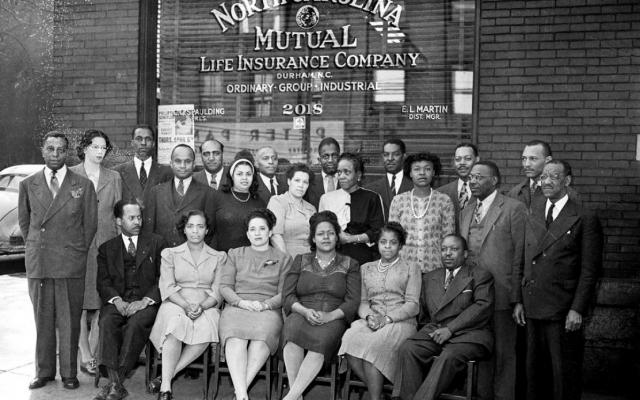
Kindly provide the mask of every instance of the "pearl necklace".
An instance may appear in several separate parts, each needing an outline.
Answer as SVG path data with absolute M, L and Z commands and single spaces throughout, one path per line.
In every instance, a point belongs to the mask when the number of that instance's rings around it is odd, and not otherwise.
M 414 208 L 414 190 L 416 189 L 412 189 L 410 193 L 411 210 L 412 212 L 414 217 L 418 219 L 422 219 L 427 213 L 429 209 L 432 197 L 433 190 L 432 189 L 430 190 L 428 202 L 426 208 L 422 214 L 418 216 Z
M 382 263 L 381 258 L 379 261 L 377 267 L 378 272 L 383 273 L 387 272 L 388 268 L 389 269 L 396 264 L 397 264 L 400 259 L 400 257 L 397 257 L 394 261 L 384 266 L 382 266 Z
M 232 189 L 230 190 L 234 198 L 238 201 L 242 203 L 244 203 L 248 202 L 251 196 L 251 194 L 247 192 L 248 196 L 245 200 L 240 199 L 235 193 L 233 189 Z
M 315 257 L 319 265 L 323 270 L 327 267 L 335 260 L 336 256 L 335 254 L 332 259 L 327 262 L 326 263 L 319 259 L 317 255 Z M 322 264 L 324 263 L 325 265 Z

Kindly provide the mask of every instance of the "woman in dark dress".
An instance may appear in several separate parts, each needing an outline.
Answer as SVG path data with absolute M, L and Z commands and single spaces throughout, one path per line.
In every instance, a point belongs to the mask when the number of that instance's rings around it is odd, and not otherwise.
M 258 197 L 257 192 L 258 185 L 253 164 L 249 159 L 239 158 L 230 166 L 228 173 L 228 185 L 223 186 L 220 191 L 214 191 L 213 197 L 214 209 L 212 225 L 214 229 L 214 235 L 210 246 L 217 250 L 226 252 L 231 248 L 251 246 L 246 234 L 244 221 L 251 211 L 260 208 L 265 208 L 266 204 Z
M 324 363 L 328 363 L 337 352 L 342 335 L 356 315 L 360 299 L 360 276 L 358 263 L 353 259 L 336 252 L 340 230 L 337 218 L 332 212 L 326 211 L 315 214 L 310 220 L 310 236 L 309 240 L 312 252 L 296 256 L 290 271 L 286 276 L 283 291 L 286 318 L 283 330 L 283 356 L 291 389 L 283 400 L 299 400 L 304 391 L 320 371 Z
M 337 174 L 341 189 L 326 193 L 320 198 L 319 211 L 328 210 L 333 212 L 337 215 L 339 223 L 343 231 L 340 235 L 341 252 L 357 260 L 360 265 L 380 258 L 375 247 L 369 245 L 374 237 L 375 232 L 384 225 L 384 214 L 382 200 L 378 193 L 359 186 L 364 174 L 364 165 L 362 160 L 358 155 L 350 153 L 343 153 L 339 158 Z

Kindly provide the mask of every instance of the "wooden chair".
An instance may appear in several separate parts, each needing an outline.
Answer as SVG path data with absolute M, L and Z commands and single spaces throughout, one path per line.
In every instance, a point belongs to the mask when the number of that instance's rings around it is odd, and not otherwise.
M 330 386 L 330 396 L 329 400 L 336 400 L 338 396 L 338 392 L 339 376 L 338 371 L 339 361 L 338 357 L 334 357 L 328 369 L 328 373 L 322 375 L 323 371 L 322 370 L 314 380 L 314 382 L 321 383 L 328 383 Z M 284 383 L 284 379 L 288 379 L 287 376 L 283 360 L 279 359 L 277 372 L 278 376 L 278 380 L 276 390 L 276 400 L 282 399 L 282 395 Z M 324 368 L 325 372 L 328 368 Z
M 342 400 L 349 400 L 351 388 L 356 388 L 361 390 L 359 398 L 363 398 L 362 397 L 367 388 L 366 384 L 362 381 L 359 378 L 356 374 L 352 374 L 351 366 L 347 362 L 347 369 L 345 375 L 345 380 L 343 385 L 342 394 Z M 385 379 L 385 383 L 383 386 L 383 390 L 391 394 L 393 390 L 393 384 Z
M 152 343 L 149 341 L 147 341 L 144 351 L 145 353 L 145 387 L 147 387 L 150 380 L 154 378 L 149 378 L 150 364 L 152 355 L 154 351 Z M 96 372 L 94 379 L 94 387 L 98 388 L 101 377 L 106 377 L 106 373 L 103 373 L 104 370 L 105 369 L 99 366 Z M 135 372 L 132 369 L 131 373 Z

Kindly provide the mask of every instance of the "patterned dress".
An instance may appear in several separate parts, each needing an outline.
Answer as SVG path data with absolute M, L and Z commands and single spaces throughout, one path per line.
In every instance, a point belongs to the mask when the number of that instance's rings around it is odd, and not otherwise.
M 389 221 L 395 221 L 401 224 L 408 233 L 406 243 L 400 251 L 401 256 L 407 263 L 418 265 L 422 273 L 429 272 L 441 267 L 440 250 L 440 245 L 443 237 L 449 234 L 454 234 L 456 230 L 455 223 L 455 210 L 449 196 L 432 189 L 431 200 L 429 205 L 429 196 L 422 198 L 413 196 L 413 211 L 411 203 L 411 191 L 396 195 L 392 201 L 389 213 Z
M 416 316 L 419 311 L 419 299 L 422 281 L 420 270 L 416 264 L 408 264 L 401 259 L 386 271 L 378 269 L 378 261 L 367 263 L 361 267 L 362 286 L 361 291 L 361 301 L 358 313 L 361 319 L 354 321 L 342 338 L 342 344 L 339 350 L 338 355 L 348 354 L 372 363 L 387 379 L 393 383 L 396 369 L 398 348 L 409 337 L 416 333 Z M 388 315 L 394 322 L 376 331 L 371 330 L 367 325 L 366 316 L 371 314 Z
M 289 192 L 281 195 L 272 196 L 268 204 L 267 208 L 273 212 L 277 219 L 272 233 L 282 235 L 284 240 L 287 252 L 293 257 L 302 254 L 308 253 L 310 249 L 308 240 L 310 231 L 309 219 L 316 212 L 316 208 L 308 202 L 304 200 L 300 201 L 296 200 Z

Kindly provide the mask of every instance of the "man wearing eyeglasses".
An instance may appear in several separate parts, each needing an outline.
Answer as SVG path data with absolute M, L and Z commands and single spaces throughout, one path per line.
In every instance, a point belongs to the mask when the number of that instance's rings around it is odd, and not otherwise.
M 167 166 L 157 164 L 153 158 L 155 147 L 155 138 L 153 128 L 148 125 L 138 125 L 132 129 L 132 136 L 131 145 L 134 151 L 134 156 L 132 160 L 119 165 L 113 168 L 120 174 L 123 182 L 122 189 L 122 198 L 126 200 L 135 199 L 140 204 L 144 206 L 144 201 L 148 195 L 151 188 L 160 183 L 168 181 L 172 178 L 172 170 Z
M 320 197 L 324 194 L 339 188 L 337 176 L 336 174 L 337 170 L 338 159 L 340 155 L 340 146 L 336 139 L 330 137 L 326 137 L 320 141 L 318 148 L 318 161 L 321 166 L 321 180 L 317 176 L 310 185 L 304 198 L 315 207 L 318 209 Z
M 526 239 L 524 265 L 514 273 L 514 284 L 522 282 L 516 289 L 517 301 L 513 316 L 516 322 L 527 328 L 527 399 L 577 400 L 581 398 L 582 381 L 581 377 L 584 346 L 584 319 L 596 295 L 595 289 L 599 271 L 601 267 L 603 242 L 601 226 L 596 215 L 582 207 L 569 196 L 568 189 L 572 179 L 571 166 L 562 160 L 552 160 L 546 164 L 540 177 L 541 188 L 545 201 L 535 204 L 526 220 Z
M 497 189 L 500 183 L 500 173 L 496 164 L 490 161 L 479 161 L 473 167 L 469 176 L 469 184 L 471 192 L 476 199 L 475 205 L 463 208 L 460 218 L 460 233 L 468 242 L 470 259 L 493 274 L 495 282 L 495 311 L 493 317 L 495 349 L 492 359 L 493 371 L 493 398 L 500 400 L 512 400 L 516 398 L 515 388 L 516 376 L 516 349 L 517 327 L 512 317 L 512 312 L 517 300 L 517 286 L 513 287 L 512 278 L 516 270 L 522 267 L 524 247 L 524 222 L 527 211 L 526 206 L 521 202 L 500 194 Z M 480 388 L 482 392 L 491 393 L 491 384 Z
M 214 190 L 218 190 L 228 182 L 227 173 L 228 168 L 223 168 L 223 157 L 224 145 L 215 139 L 211 139 L 202 143 L 200 147 L 200 153 L 204 169 L 194 173 L 193 175 L 193 179 L 209 186 Z

